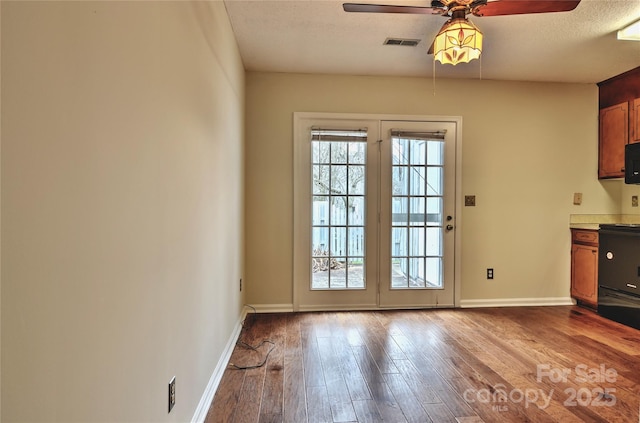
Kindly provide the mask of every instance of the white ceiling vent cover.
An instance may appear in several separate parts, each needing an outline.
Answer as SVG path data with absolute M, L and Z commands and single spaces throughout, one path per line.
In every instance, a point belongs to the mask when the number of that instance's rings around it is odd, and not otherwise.
M 393 38 L 388 38 L 384 41 L 383 45 L 394 45 L 409 46 L 414 47 L 418 45 L 421 40 L 419 39 L 413 39 Z

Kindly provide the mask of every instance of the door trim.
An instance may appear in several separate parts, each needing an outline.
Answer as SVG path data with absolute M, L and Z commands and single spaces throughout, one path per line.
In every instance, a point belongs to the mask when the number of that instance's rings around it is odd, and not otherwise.
M 302 159 L 303 149 L 298 147 L 298 140 L 305 136 L 302 121 L 310 119 L 366 120 L 426 121 L 451 122 L 456 124 L 455 180 L 455 201 L 456 227 L 454 237 L 454 307 L 460 307 L 461 289 L 461 238 L 463 224 L 462 213 L 463 198 L 462 187 L 462 116 L 410 115 L 380 114 L 340 113 L 306 112 L 293 112 L 293 165 L 293 237 L 297 233 L 296 229 L 301 230 L 301 219 L 296 198 L 296 194 L 300 189 L 299 185 L 304 178 L 301 178 L 304 171 L 300 165 Z M 292 241 L 293 251 L 293 263 L 291 271 L 292 279 L 293 311 L 301 311 L 299 300 L 300 293 L 298 285 L 295 281 L 295 264 L 303 252 L 295 248 L 295 237 Z M 318 311 L 345 310 L 349 305 L 344 304 L 340 305 L 313 306 L 312 309 Z M 355 306 L 351 309 L 362 309 L 366 307 L 370 309 L 388 309 L 388 307 L 382 308 L 377 305 Z M 308 305 L 302 309 L 309 309 Z

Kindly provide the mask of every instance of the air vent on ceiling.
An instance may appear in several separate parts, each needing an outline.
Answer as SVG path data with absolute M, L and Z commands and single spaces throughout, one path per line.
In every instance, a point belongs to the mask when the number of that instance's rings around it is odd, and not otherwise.
M 414 47 L 418 45 L 418 44 L 421 40 L 417 39 L 413 39 L 391 38 L 387 38 L 384 43 L 384 45 L 394 45 L 409 46 Z

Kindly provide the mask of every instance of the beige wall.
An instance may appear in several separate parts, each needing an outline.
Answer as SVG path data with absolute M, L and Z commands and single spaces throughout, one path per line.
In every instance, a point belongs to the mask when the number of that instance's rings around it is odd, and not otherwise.
M 409 78 L 248 73 L 246 105 L 246 262 L 247 302 L 255 304 L 292 304 L 292 130 L 292 112 L 334 112 L 461 116 L 463 120 L 462 193 L 477 195 L 477 206 L 464 208 L 458 220 L 462 234 L 462 256 L 461 295 L 463 300 L 569 297 L 570 253 L 569 215 L 573 213 L 620 213 L 620 181 L 597 181 L 597 85 L 505 82 L 472 80 L 437 80 L 435 96 L 431 79 Z M 573 192 L 583 192 L 583 206 L 573 206 Z M 484 279 L 487 267 L 495 268 L 495 280 Z
M 1 190 L 2 244 L 2 421 L 189 422 L 240 315 L 242 300 L 237 283 L 242 274 L 244 72 L 223 4 L 177 2 L 2 2 L 2 183 Z M 175 374 L 177 382 L 177 405 L 167 414 L 167 383 Z
M 1 364 L 2 360 L 2 324 L 1 322 L 2 310 L 1 306 L 2 302 L 1 298 L 2 288 L 2 272 L 1 247 L 2 243 L 0 242 L 0 423 L 2 420 L 2 368 Z M 1 186 L 1 180 L 2 168 L 1 166 L 2 138 L 1 123 L 0 125 L 0 188 Z M 2 44 L 1 38 L 2 30 L 2 7 L 0 3 L 0 47 Z M 2 221 L 1 214 L 2 207 L 1 206 L 1 191 L 0 194 L 0 240 L 2 232 L 1 225 Z M 1 81 L 0 83 L 0 118 L 2 115 L 1 107 L 2 101 Z M 0 55 L 0 82 L 2 79 L 2 65 L 1 54 Z

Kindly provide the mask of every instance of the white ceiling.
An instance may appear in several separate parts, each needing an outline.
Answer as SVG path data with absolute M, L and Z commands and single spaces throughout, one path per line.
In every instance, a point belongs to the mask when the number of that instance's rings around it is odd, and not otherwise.
M 325 0 L 224 0 L 246 70 L 253 71 L 432 77 L 434 56 L 426 54 L 433 38 L 447 18 L 436 15 L 418 15 L 347 13 L 342 10 L 342 1 Z M 576 9 L 569 12 L 489 17 L 469 17 L 485 35 L 481 60 L 455 66 L 436 64 L 436 77 L 473 78 L 504 80 L 573 82 L 592 83 L 604 80 L 640 65 L 640 42 L 616 40 L 616 30 L 640 18 L 640 0 L 582 0 Z M 387 37 L 422 39 L 417 47 L 382 45 Z M 429 6 L 431 1 L 365 0 L 349 0 L 354 2 Z

